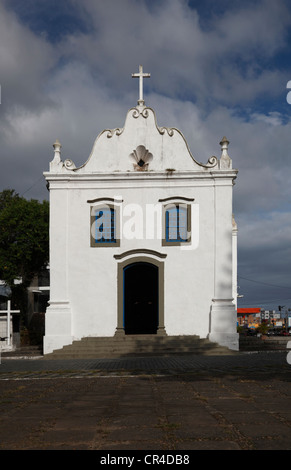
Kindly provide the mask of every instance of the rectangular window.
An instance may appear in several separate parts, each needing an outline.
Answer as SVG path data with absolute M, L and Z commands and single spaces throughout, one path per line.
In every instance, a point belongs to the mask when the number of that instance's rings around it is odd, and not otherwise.
M 119 231 L 118 227 L 117 212 L 116 208 L 111 206 L 100 206 L 97 208 L 91 208 L 91 246 L 109 247 L 110 246 L 120 246 L 120 241 L 117 235 Z
M 163 245 L 179 245 L 190 241 L 190 210 L 191 206 L 183 204 L 171 204 L 164 208 L 164 226 L 165 234 L 163 238 Z
M 166 210 L 166 242 L 183 242 L 187 241 L 187 208 L 176 206 Z
M 102 208 L 96 212 L 95 217 L 95 243 L 116 243 L 115 232 L 115 212 L 113 208 Z

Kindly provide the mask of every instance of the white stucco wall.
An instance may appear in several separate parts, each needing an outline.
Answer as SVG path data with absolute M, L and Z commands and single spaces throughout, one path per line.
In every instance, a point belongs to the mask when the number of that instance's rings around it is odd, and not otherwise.
M 55 145 L 55 156 L 45 176 L 50 186 L 50 253 L 51 299 L 46 315 L 46 332 L 44 340 L 44 352 L 46 353 L 86 336 L 114 336 L 117 325 L 118 292 L 117 287 L 118 260 L 113 257 L 133 249 L 152 250 L 168 256 L 160 261 L 164 263 L 164 312 L 165 330 L 168 335 L 197 335 L 207 337 L 236 349 L 236 326 L 233 302 L 232 217 L 232 185 L 237 172 L 231 169 L 231 160 L 223 149 L 224 165 L 212 160 L 207 167 L 196 162 L 191 155 L 181 132 L 157 128 L 154 112 L 142 106 L 129 111 L 124 130 L 103 132 L 96 141 L 88 161 L 77 170 L 70 162 L 61 162 L 59 146 Z M 162 215 L 162 203 L 159 199 L 178 196 L 192 199 L 192 246 L 163 246 L 159 232 L 149 239 L 146 229 L 146 208 L 160 210 L 160 223 Z M 121 216 L 121 239 L 119 247 L 90 247 L 90 207 L 95 204 L 87 202 L 99 198 L 118 198 L 123 203 L 117 203 Z M 153 154 L 147 171 L 135 171 L 130 153 L 141 144 Z M 130 238 L 128 232 L 130 226 L 134 229 L 133 221 L 138 221 L 138 210 L 144 215 L 143 236 L 136 230 L 137 238 Z M 224 317 L 227 336 L 219 328 L 219 317 Z M 154 255 L 143 254 L 150 260 Z

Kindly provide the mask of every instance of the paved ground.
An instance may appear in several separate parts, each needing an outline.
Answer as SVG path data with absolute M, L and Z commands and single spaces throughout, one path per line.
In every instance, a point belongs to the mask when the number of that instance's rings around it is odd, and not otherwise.
M 156 451 L 174 452 L 197 450 L 291 450 L 291 366 L 287 362 L 287 352 L 271 352 L 267 353 L 241 354 L 233 356 L 198 356 L 158 358 L 136 358 L 54 361 L 38 359 L 2 359 L 0 366 L 0 450 L 60 450 L 90 450 L 111 451 L 129 451 L 140 450 L 150 454 Z

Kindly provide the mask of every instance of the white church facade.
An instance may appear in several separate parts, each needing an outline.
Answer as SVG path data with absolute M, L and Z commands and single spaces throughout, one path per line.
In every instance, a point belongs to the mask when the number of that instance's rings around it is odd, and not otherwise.
M 85 337 L 111 337 L 115 335 L 149 334 L 164 335 L 197 335 L 234 350 L 238 350 L 238 335 L 236 329 L 236 228 L 233 222 L 232 196 L 237 170 L 232 169 L 232 161 L 228 154 L 228 142 L 226 138 L 221 139 L 221 158 L 211 157 L 205 165 L 195 160 L 182 133 L 176 128 L 159 127 L 154 110 L 146 106 L 143 97 L 142 80 L 145 75 L 139 67 L 140 93 L 137 106 L 128 111 L 123 128 L 107 129 L 98 135 L 88 160 L 78 168 L 71 160 L 62 161 L 60 141 L 54 143 L 54 156 L 48 171 L 44 173 L 50 193 L 50 299 L 46 314 L 44 355 Z

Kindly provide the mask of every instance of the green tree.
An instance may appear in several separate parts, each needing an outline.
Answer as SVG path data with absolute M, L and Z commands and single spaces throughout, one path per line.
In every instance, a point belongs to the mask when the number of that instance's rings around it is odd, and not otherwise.
M 4 281 L 12 290 L 12 299 L 14 294 L 19 298 L 20 291 L 24 292 L 32 280 L 35 274 L 39 272 L 41 268 L 45 266 L 49 258 L 49 203 L 46 201 L 40 202 L 36 200 L 28 200 L 20 196 L 13 190 L 8 189 L 0 192 L 0 279 Z M 16 285 L 14 281 L 20 277 L 22 281 L 20 285 Z

